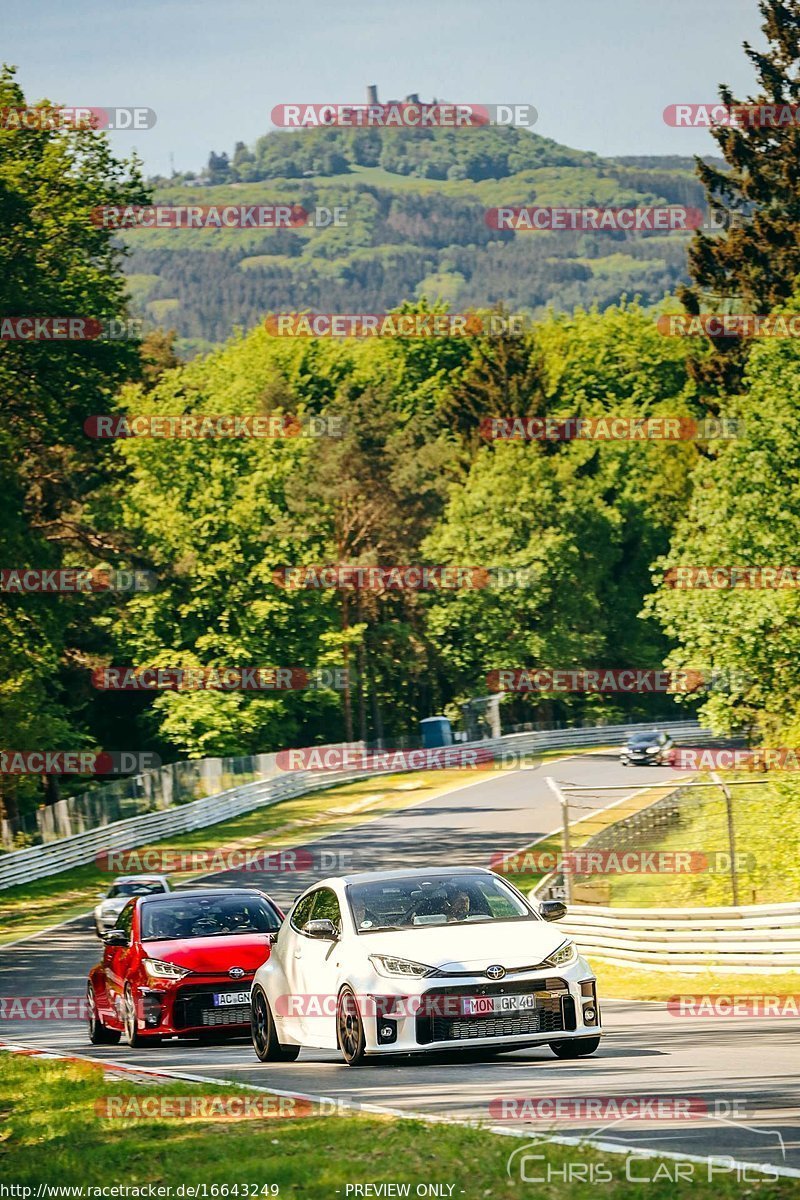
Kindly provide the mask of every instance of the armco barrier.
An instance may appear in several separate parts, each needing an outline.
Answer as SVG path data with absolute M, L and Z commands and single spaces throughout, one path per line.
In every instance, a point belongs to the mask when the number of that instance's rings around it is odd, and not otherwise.
M 738 973 L 775 973 L 800 970 L 800 901 L 784 904 L 683 909 L 657 908 L 612 908 L 591 905 L 572 907 L 558 927 L 574 938 L 582 954 L 619 965 L 683 972 L 734 970 Z
M 244 813 L 339 783 L 344 783 L 381 772 L 362 771 L 298 771 L 275 776 L 181 805 L 129 818 L 31 848 L 0 855 L 0 889 L 41 878 L 93 861 L 99 852 L 134 848 L 174 835 L 213 825 Z M 509 758 L 567 746 L 622 745 L 633 732 L 661 729 L 675 736 L 699 742 L 711 736 L 694 721 L 536 731 L 468 744 L 462 747 Z

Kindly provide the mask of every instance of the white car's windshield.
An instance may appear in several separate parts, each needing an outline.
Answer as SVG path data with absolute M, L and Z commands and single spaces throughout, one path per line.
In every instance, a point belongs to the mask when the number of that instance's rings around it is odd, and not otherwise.
M 163 884 L 157 881 L 127 881 L 112 885 L 108 893 L 108 898 L 128 897 L 142 895 L 162 893 L 166 890 Z
M 434 873 L 424 876 L 413 876 L 350 885 L 347 890 L 348 900 L 358 934 L 382 930 L 415 928 L 424 926 L 509 920 L 532 917 L 532 912 L 518 896 L 498 877 L 483 874 L 439 875 Z

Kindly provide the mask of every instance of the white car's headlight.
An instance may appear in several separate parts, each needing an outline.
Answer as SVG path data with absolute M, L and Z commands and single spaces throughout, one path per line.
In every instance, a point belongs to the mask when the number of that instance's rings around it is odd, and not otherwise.
M 410 977 L 419 978 L 434 974 L 436 968 L 423 964 L 394 956 L 371 954 L 369 958 L 379 975 L 390 977 Z
M 655 752 L 660 748 L 656 745 L 652 745 L 654 746 L 650 746 L 646 747 L 646 751 L 647 753 L 651 753 Z
M 146 958 L 142 961 L 148 977 L 159 979 L 180 979 L 191 972 L 187 969 L 172 963 L 160 960 Z
M 560 967 L 568 965 L 576 960 L 578 956 L 577 947 L 573 941 L 569 940 L 561 945 L 555 952 L 548 956 L 545 962 L 556 967 Z

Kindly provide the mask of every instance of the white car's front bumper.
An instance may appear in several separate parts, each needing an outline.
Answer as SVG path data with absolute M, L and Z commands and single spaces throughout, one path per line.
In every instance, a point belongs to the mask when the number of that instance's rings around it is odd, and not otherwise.
M 120 912 L 123 911 L 121 907 L 114 910 L 110 910 L 99 907 L 94 910 L 95 922 L 98 927 L 106 931 L 115 926 Z
M 509 971 L 501 981 L 490 981 L 483 974 L 470 977 L 437 976 L 418 980 L 373 980 L 368 992 L 362 990 L 358 997 L 368 1053 L 418 1053 L 471 1047 L 520 1046 L 602 1035 L 593 971 L 581 957 L 567 968 L 520 972 Z M 536 996 L 536 1007 L 467 1016 L 463 1011 L 462 998 L 507 997 L 523 994 Z

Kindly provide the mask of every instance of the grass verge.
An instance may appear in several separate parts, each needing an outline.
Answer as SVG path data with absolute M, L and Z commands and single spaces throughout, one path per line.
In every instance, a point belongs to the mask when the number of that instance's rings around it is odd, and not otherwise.
M 690 974 L 615 965 L 589 956 L 598 981 L 599 998 L 615 998 L 665 1001 L 677 995 L 690 996 L 720 995 L 725 996 L 800 996 L 800 972 L 763 975 L 752 973 L 720 971 L 706 971 Z
M 88 1064 L 36 1059 L 5 1053 L 0 1056 L 0 1089 L 5 1119 L 0 1141 L 0 1175 L 18 1187 L 81 1185 L 84 1198 L 93 1186 L 171 1187 L 206 1185 L 208 1196 L 293 1196 L 316 1199 L 355 1196 L 354 1184 L 409 1184 L 409 1193 L 471 1199 L 519 1200 L 520 1193 L 562 1200 L 580 1200 L 587 1195 L 586 1182 L 563 1182 L 571 1162 L 605 1167 L 613 1176 L 603 1184 L 603 1196 L 665 1200 L 674 1195 L 676 1164 L 665 1160 L 637 1161 L 635 1175 L 653 1177 L 653 1183 L 627 1182 L 624 1157 L 582 1148 L 539 1143 L 534 1150 L 545 1158 L 534 1165 L 541 1175 L 552 1171 L 553 1183 L 521 1186 L 519 1167 L 508 1177 L 506 1164 L 511 1153 L 525 1144 L 524 1139 L 506 1138 L 478 1129 L 364 1115 L 222 1120 L 99 1118 L 96 1107 L 112 1098 L 126 1110 L 131 1102 L 159 1103 L 162 1098 L 222 1096 L 258 1096 L 233 1087 L 149 1081 L 146 1087 L 124 1078 L 104 1077 L 103 1069 Z M 707 1200 L 732 1200 L 743 1193 L 734 1171 L 708 1179 L 706 1167 L 696 1163 L 691 1195 Z M 796 1180 L 748 1179 L 747 1194 L 765 1200 L 782 1200 L 796 1194 Z M 419 1186 L 444 1185 L 441 1191 L 418 1192 Z M 360 1195 L 381 1195 L 372 1189 Z

